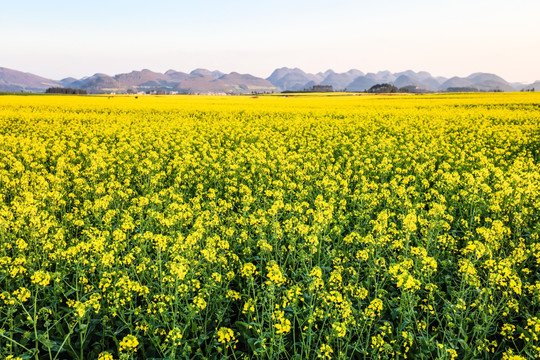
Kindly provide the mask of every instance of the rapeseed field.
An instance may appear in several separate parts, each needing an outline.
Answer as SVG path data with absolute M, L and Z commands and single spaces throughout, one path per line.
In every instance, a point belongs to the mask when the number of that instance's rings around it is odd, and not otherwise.
M 0 96 L 0 357 L 8 359 L 518 359 L 540 358 L 540 95 L 535 93 L 384 96 L 138 97 Z

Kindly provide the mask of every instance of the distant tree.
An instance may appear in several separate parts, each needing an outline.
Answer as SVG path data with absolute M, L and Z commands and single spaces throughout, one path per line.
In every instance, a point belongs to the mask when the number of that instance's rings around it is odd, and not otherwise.
M 54 87 L 52 88 L 48 88 L 45 92 L 45 93 L 50 94 L 62 94 L 81 95 L 87 95 L 87 91 L 82 89 L 64 88 L 58 87 Z
M 377 84 L 371 87 L 367 92 L 370 93 L 397 93 L 399 89 L 395 86 L 387 83 L 382 83 L 384 84 Z
M 450 92 L 478 92 L 478 90 L 477 88 L 469 87 L 450 87 L 445 91 Z

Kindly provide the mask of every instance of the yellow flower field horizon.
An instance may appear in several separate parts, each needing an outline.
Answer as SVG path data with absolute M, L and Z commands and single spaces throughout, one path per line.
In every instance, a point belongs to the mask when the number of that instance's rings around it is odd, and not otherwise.
M 235 359 L 540 359 L 540 94 L 529 92 L 457 94 L 407 95 L 199 96 L 0 96 L 0 356 L 13 359 Z

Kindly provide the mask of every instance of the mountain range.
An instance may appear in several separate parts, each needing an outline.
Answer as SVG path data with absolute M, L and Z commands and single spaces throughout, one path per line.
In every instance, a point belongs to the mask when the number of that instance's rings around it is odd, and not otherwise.
M 298 68 L 289 68 L 285 67 L 274 70 L 270 76 L 265 79 L 248 74 L 234 72 L 227 74 L 221 72 L 204 69 L 197 69 L 188 73 L 172 70 L 161 73 L 146 69 L 111 76 L 100 73 L 79 79 L 67 78 L 60 80 L 53 80 L 29 73 L 0 67 L 0 91 L 19 92 L 42 92 L 51 87 L 58 87 L 83 89 L 90 93 L 137 93 L 144 92 L 206 94 L 241 94 L 288 91 L 300 91 L 311 88 L 315 85 L 331 85 L 334 90 L 365 91 L 377 84 L 388 83 L 400 88 L 406 88 L 413 92 L 462 91 L 503 91 L 507 92 L 525 90 L 540 91 L 540 80 L 532 84 L 510 83 L 495 74 L 475 73 L 465 77 L 453 77 L 449 78 L 433 76 L 425 71 L 415 72 L 411 70 L 400 72 L 380 71 L 376 73 L 364 73 L 360 70 L 352 69 L 343 73 L 338 73 L 331 70 L 314 74 L 305 72 Z

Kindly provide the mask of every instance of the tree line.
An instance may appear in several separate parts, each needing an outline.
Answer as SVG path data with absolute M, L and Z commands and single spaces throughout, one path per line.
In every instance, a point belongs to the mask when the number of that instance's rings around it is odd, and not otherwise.
M 88 94 L 86 90 L 80 89 L 69 88 L 55 87 L 51 87 L 53 88 L 48 88 L 45 92 L 45 93 L 50 94 L 62 94 L 81 95 L 86 95 Z

